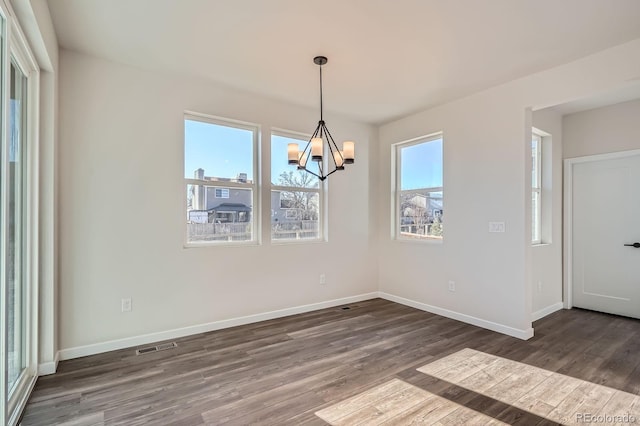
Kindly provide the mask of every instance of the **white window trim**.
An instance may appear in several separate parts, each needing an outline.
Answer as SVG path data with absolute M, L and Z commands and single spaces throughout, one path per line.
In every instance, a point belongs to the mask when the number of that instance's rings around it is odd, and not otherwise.
M 183 122 L 187 120 L 203 122 L 221 126 L 232 127 L 251 131 L 253 135 L 252 147 L 253 151 L 253 174 L 254 178 L 251 183 L 210 181 L 186 178 L 186 172 L 184 168 L 185 161 L 184 136 L 184 128 L 182 141 L 183 195 L 181 223 L 183 231 L 183 248 L 207 247 L 238 246 L 257 245 L 261 244 L 261 211 L 259 191 L 259 165 L 260 159 L 259 140 L 262 128 L 258 124 L 210 115 L 192 111 L 184 111 Z M 185 220 L 187 216 L 187 209 L 188 185 L 200 185 L 214 187 L 237 188 L 252 189 L 252 204 L 251 219 L 252 239 L 247 241 L 189 241 L 187 228 Z
M 443 178 L 443 186 L 430 188 L 420 188 L 408 190 L 402 190 L 398 187 L 401 183 L 401 172 L 402 168 L 400 150 L 404 148 L 441 139 L 444 147 L 444 137 L 443 132 L 438 132 L 396 143 L 391 145 L 392 176 L 391 189 L 392 193 L 391 212 L 391 238 L 396 241 L 404 243 L 431 244 L 442 244 L 444 237 L 436 238 L 438 237 L 413 238 L 401 236 L 400 227 L 400 223 L 401 217 L 400 212 L 400 200 L 402 193 L 423 191 L 430 192 L 442 192 L 444 197 L 444 175 Z M 444 162 L 444 151 L 443 153 L 443 164 Z M 443 165 L 443 175 L 444 173 L 444 163 Z
M 271 182 L 270 194 L 274 191 L 286 192 L 311 192 L 318 193 L 319 204 L 318 207 L 319 216 L 318 225 L 318 238 L 290 239 L 273 239 L 270 231 L 269 236 L 272 244 L 280 245 L 281 244 L 293 244 L 320 243 L 328 241 L 328 222 L 327 205 L 328 179 L 324 181 L 319 181 L 318 187 L 314 188 L 274 185 L 273 180 L 271 163 L 269 164 L 270 184 Z M 311 135 L 293 131 L 277 128 L 271 128 L 270 139 L 273 135 L 300 140 L 304 145 L 310 140 Z M 272 211 L 276 206 L 271 206 Z M 270 149 L 271 147 L 271 138 L 270 140 Z
M 215 198 L 224 199 L 228 199 L 229 197 L 229 188 L 223 187 L 214 187 L 214 196 Z M 220 191 L 220 196 L 218 196 L 218 191 Z M 225 195 L 226 193 L 226 197 Z
M 27 311 L 25 317 L 25 369 L 16 381 L 12 395 L 8 399 L 7 376 L 7 322 L 3 321 L 5 328 L 0 331 L 0 350 L 3 362 L 0 368 L 0 424 L 16 425 L 37 379 L 38 357 L 39 251 L 38 225 L 40 221 L 39 212 L 39 95 L 39 66 L 15 17 L 16 16 L 8 2 L 0 1 L 0 14 L 5 21 L 4 34 L 2 38 L 2 64 L 5 76 L 2 80 L 2 101 L 4 110 L 3 123 L 9 123 L 9 107 L 8 84 L 12 60 L 27 78 L 27 121 L 25 137 L 26 161 L 25 187 L 26 195 L 25 258 L 24 274 L 26 274 L 25 305 Z M 8 125 L 4 125 L 0 144 L 3 154 L 0 158 L 4 159 L 8 153 Z M 6 198 L 0 204 L 0 226 L 6 230 Z M 0 277 L 0 291 L 4 295 L 6 291 L 6 277 Z M 5 239 L 0 239 L 0 255 L 4 258 L 6 251 Z M 4 303 L 0 303 L 0 315 L 6 319 L 7 310 Z M 4 167 L 2 167 L 2 182 L 7 182 Z M 7 300 L 4 296 L 0 300 Z
M 537 140 L 537 160 L 536 162 L 538 166 L 537 175 L 537 181 L 535 185 L 531 187 L 532 194 L 537 193 L 538 195 L 538 201 L 536 211 L 536 215 L 531 218 L 532 245 L 539 245 L 543 244 L 542 239 L 542 228 L 543 224 L 542 217 L 542 206 L 543 202 L 542 195 L 542 184 L 543 162 L 543 154 L 542 154 L 544 142 L 545 134 L 537 129 L 533 128 L 532 131 L 532 141 L 535 137 Z M 535 220 L 537 216 L 537 227 L 538 233 L 537 238 L 533 238 L 533 229 L 536 225 Z

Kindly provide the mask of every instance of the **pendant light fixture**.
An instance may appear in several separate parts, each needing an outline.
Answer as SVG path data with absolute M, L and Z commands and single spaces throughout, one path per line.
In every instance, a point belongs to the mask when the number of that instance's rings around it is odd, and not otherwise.
M 326 126 L 323 117 L 322 71 L 322 66 L 327 63 L 327 58 L 323 56 L 317 56 L 312 60 L 319 66 L 320 86 L 320 119 L 316 128 L 312 136 L 304 149 L 300 151 L 298 144 L 292 143 L 288 144 L 288 163 L 291 165 L 296 165 L 299 170 L 303 170 L 317 177 L 323 182 L 330 175 L 339 170 L 344 170 L 344 164 L 353 164 L 355 159 L 354 145 L 354 141 L 347 141 L 343 142 L 342 150 L 340 150 L 334 140 Z

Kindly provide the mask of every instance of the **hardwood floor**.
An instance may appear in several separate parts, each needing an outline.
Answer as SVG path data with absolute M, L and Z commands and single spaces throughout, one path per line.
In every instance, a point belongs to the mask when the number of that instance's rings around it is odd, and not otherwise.
M 264 322 L 177 339 L 178 348 L 136 356 L 134 348 L 61 362 L 55 375 L 40 377 L 24 413 L 22 425 L 86 424 L 125 425 L 155 424 L 174 425 L 228 424 L 320 425 L 328 424 L 314 413 L 394 380 L 474 410 L 473 415 L 487 416 L 508 424 L 556 424 L 542 416 L 417 370 L 429 363 L 468 348 L 636 395 L 640 394 L 640 321 L 582 310 L 560 311 L 535 323 L 535 338 L 523 341 L 384 300 L 375 299 L 351 305 L 351 309 L 332 308 Z

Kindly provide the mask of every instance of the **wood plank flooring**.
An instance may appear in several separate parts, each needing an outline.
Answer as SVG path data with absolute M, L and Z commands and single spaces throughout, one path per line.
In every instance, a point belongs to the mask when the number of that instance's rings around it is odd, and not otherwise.
M 515 406 L 482 393 L 482 388 L 467 389 L 468 383 L 456 383 L 417 370 L 422 367 L 467 348 L 635 395 L 640 394 L 640 321 L 582 310 L 560 311 L 535 323 L 535 338 L 523 341 L 380 299 L 353 304 L 350 309 L 332 308 L 264 322 L 177 339 L 178 348 L 137 356 L 133 348 L 61 362 L 55 375 L 40 378 L 24 412 L 22 425 L 200 425 L 204 424 L 327 425 L 316 413 L 394 381 L 419 391 L 406 391 L 413 402 L 420 395 L 467 407 L 459 419 L 488 418 L 507 424 L 556 424 L 537 411 Z

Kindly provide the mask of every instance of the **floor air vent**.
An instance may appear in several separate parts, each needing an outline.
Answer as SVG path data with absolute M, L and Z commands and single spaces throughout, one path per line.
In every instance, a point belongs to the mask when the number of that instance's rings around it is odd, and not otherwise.
M 339 308 L 342 310 L 348 310 L 355 309 L 361 307 L 358 305 L 346 305 Z
M 140 355 L 155 352 L 176 348 L 177 346 L 178 345 L 174 342 L 170 342 L 172 343 L 159 344 L 161 345 L 147 347 L 136 350 L 136 355 Z

